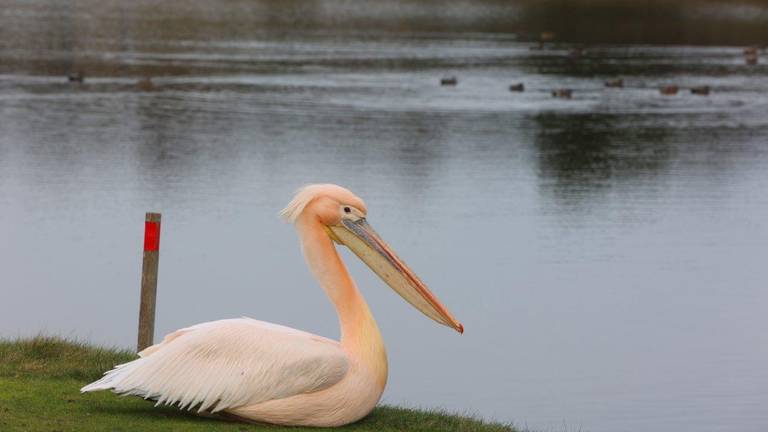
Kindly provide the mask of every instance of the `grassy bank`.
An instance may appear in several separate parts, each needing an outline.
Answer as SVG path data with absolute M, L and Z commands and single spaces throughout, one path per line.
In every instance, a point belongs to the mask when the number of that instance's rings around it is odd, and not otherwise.
M 135 397 L 119 397 L 109 392 L 79 394 L 79 387 L 99 377 L 114 365 L 135 358 L 132 352 L 95 347 L 54 338 L 39 337 L 14 341 L 0 340 L 0 431 L 19 431 L 240 431 L 319 430 L 310 428 L 287 428 L 265 425 L 255 425 L 201 418 L 171 407 L 154 407 L 154 403 Z M 381 406 L 360 422 L 338 429 L 348 431 L 481 431 L 486 432 L 515 431 L 508 425 L 487 423 L 468 417 L 432 411 L 421 411 L 395 407 Z

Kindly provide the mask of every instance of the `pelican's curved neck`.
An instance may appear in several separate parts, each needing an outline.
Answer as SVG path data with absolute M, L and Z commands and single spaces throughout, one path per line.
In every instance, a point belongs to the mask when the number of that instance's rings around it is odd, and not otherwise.
M 367 304 L 353 281 L 322 223 L 311 217 L 300 217 L 296 222 L 304 256 L 310 269 L 336 308 L 340 323 L 342 348 L 356 356 L 370 367 L 377 375 L 382 385 L 386 383 L 387 371 L 386 354 L 380 332 Z

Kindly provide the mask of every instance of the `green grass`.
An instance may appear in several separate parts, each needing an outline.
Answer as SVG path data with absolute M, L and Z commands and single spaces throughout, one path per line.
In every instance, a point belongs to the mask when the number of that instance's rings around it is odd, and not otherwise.
M 79 388 L 100 376 L 114 365 L 135 358 L 135 354 L 128 351 L 101 348 L 51 337 L 37 337 L 32 339 L 0 340 L 0 431 L 8 432 L 23 431 L 49 431 L 54 432 L 77 431 L 241 431 L 319 430 L 310 428 L 294 428 L 249 424 L 204 418 L 170 407 L 154 407 L 154 403 L 135 397 L 121 397 L 109 392 L 79 394 Z M 469 417 L 437 411 L 424 411 L 380 405 L 369 416 L 354 424 L 337 429 L 347 431 L 446 431 L 511 432 L 515 430 L 509 425 L 485 422 Z

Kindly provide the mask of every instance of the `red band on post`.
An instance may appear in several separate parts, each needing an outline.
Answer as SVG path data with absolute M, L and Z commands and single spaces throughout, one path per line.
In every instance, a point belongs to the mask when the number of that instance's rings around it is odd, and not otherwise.
M 152 222 L 146 221 L 145 226 L 144 251 L 159 251 L 160 231 L 160 222 Z

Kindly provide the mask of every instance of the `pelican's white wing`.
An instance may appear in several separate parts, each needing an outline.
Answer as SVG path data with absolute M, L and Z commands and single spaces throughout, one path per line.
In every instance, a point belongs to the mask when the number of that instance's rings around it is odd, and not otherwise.
M 117 366 L 101 379 L 82 388 L 82 392 L 111 389 L 117 393 L 157 400 L 157 404 L 177 404 L 183 408 L 199 407 L 198 412 L 208 411 L 213 412 L 320 390 L 331 386 L 341 380 L 348 370 L 347 356 L 335 341 L 285 327 L 245 318 L 204 323 L 180 330 L 166 337 L 164 341 L 143 351 L 139 359 Z

